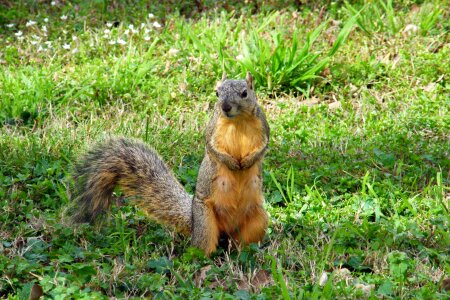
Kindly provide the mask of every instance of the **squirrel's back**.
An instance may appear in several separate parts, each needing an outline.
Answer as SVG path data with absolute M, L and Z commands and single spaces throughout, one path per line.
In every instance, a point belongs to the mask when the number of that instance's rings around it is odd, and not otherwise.
M 174 227 L 183 233 L 190 234 L 191 230 L 192 200 L 170 171 L 158 154 L 143 143 L 123 138 L 115 138 L 100 144 L 89 151 L 84 158 L 75 166 L 74 177 L 76 182 L 75 191 L 75 203 L 76 210 L 73 216 L 76 222 L 92 222 L 97 216 L 106 212 L 113 202 L 113 194 L 115 187 L 119 186 L 124 196 L 137 205 L 150 217 L 160 222 Z

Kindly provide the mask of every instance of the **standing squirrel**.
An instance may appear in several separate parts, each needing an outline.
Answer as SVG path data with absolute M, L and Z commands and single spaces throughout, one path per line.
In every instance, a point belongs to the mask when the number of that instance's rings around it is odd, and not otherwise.
M 228 80 L 225 75 L 216 87 L 217 102 L 211 119 L 206 129 L 206 152 L 199 170 L 195 194 L 193 200 L 176 179 L 157 153 L 143 143 L 121 138 L 112 139 L 93 148 L 75 167 L 74 173 L 75 185 L 74 202 L 75 212 L 73 216 L 75 222 L 90 222 L 110 208 L 113 201 L 113 191 L 116 186 L 120 186 L 122 193 L 145 212 L 149 217 L 161 223 L 172 226 L 181 233 L 192 236 L 192 244 L 201 249 L 208 255 L 216 250 L 220 235 L 225 234 L 242 244 L 262 241 L 268 225 L 268 216 L 263 207 L 262 178 L 262 161 L 268 146 L 269 134 L 269 127 L 263 112 L 257 103 L 252 75 L 248 73 L 245 80 Z

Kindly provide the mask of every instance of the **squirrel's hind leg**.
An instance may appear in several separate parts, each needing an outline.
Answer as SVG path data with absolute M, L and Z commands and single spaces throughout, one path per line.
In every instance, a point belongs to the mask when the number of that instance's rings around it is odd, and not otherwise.
M 202 249 L 206 255 L 209 255 L 216 250 L 218 242 L 219 236 L 219 230 L 214 212 L 211 206 L 197 198 L 195 198 L 193 202 L 193 216 L 196 216 L 193 220 L 193 224 L 192 243 L 195 247 Z
M 256 205 L 250 214 L 246 218 L 240 227 L 238 231 L 233 234 L 233 238 L 237 241 L 245 245 L 247 244 L 259 242 L 263 239 L 267 229 L 268 225 L 268 218 L 267 214 L 262 205 Z

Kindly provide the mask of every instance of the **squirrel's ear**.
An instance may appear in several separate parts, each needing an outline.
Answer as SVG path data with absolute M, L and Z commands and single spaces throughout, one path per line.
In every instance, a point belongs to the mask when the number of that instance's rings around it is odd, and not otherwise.
M 222 77 L 222 79 L 216 83 L 215 89 L 217 92 L 217 90 L 227 78 L 227 76 L 224 70 Z
M 249 72 L 247 72 L 246 80 L 248 88 L 252 90 L 254 89 L 254 85 L 253 78 L 252 74 Z

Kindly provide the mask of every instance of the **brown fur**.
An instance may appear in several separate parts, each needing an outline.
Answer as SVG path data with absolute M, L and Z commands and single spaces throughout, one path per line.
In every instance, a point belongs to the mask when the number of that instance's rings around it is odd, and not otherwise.
M 262 161 L 267 148 L 270 131 L 264 114 L 257 103 L 253 87 L 253 80 L 250 73 L 245 80 L 228 80 L 224 77 L 216 87 L 218 99 L 213 114 L 206 131 L 206 154 L 201 165 L 197 182 L 196 193 L 193 204 L 193 245 L 205 249 L 208 254 L 216 249 L 219 235 L 226 234 L 242 244 L 262 241 L 268 224 L 268 218 L 263 206 L 264 200 L 262 190 Z M 199 214 L 209 217 L 195 218 Z M 213 232 L 208 228 L 214 228 Z
M 74 194 L 74 220 L 79 222 L 92 221 L 99 215 L 104 215 L 111 205 L 115 186 L 119 185 L 124 195 L 143 210 L 149 217 L 159 222 L 176 228 L 179 232 L 192 236 L 192 244 L 201 249 L 208 255 L 216 249 L 220 235 L 224 233 L 243 244 L 262 241 L 268 224 L 268 218 L 263 206 L 264 200 L 262 190 L 262 161 L 267 148 L 270 130 L 264 114 L 257 104 L 253 86 L 253 80 L 250 73 L 245 80 L 228 80 L 224 77 L 217 87 L 218 100 L 212 117 L 206 129 L 206 152 L 200 168 L 194 197 L 189 196 L 155 151 L 142 143 L 121 138 L 110 140 L 91 149 L 84 158 L 75 166 L 74 175 L 76 182 Z
M 97 216 L 106 214 L 113 201 L 113 192 L 116 185 L 120 186 L 124 196 L 128 197 L 131 201 L 144 210 L 148 216 L 160 222 L 174 227 L 181 232 L 188 234 L 192 233 L 192 199 L 178 182 L 156 152 L 141 142 L 134 141 L 121 138 L 116 138 L 102 143 L 91 149 L 79 163 L 75 165 L 74 174 L 76 181 L 73 200 L 72 214 L 74 222 L 93 222 Z
M 264 236 L 268 222 L 267 215 L 262 207 L 264 200 L 262 192 L 262 185 L 260 160 L 249 168 L 238 170 L 230 170 L 226 165 L 215 159 L 217 171 L 212 181 L 212 188 L 210 197 L 204 201 L 214 214 L 214 219 L 209 220 L 210 227 L 218 228 L 218 234 L 225 233 L 229 235 L 239 242 L 246 244 L 253 242 L 259 242 Z M 261 120 L 253 115 L 245 113 L 233 119 L 221 117 L 217 119 L 217 123 L 214 135 L 214 147 L 219 151 L 231 156 L 240 162 L 248 155 L 266 146 L 262 135 L 263 129 Z M 214 251 L 217 243 L 217 238 L 211 238 L 208 248 Z
M 229 119 L 222 117 L 218 119 L 216 132 L 215 133 L 215 145 L 219 151 L 227 153 L 239 161 L 240 161 L 248 154 L 263 146 L 262 133 L 262 125 L 261 120 L 256 117 L 256 116 L 245 113 L 233 119 Z

